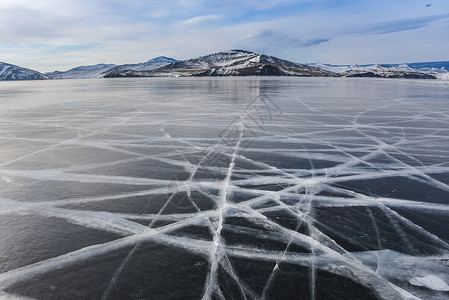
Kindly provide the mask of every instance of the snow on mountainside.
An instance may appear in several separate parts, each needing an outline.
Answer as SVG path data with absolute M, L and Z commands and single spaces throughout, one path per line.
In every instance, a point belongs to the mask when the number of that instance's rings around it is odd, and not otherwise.
M 284 60 L 274 57 L 243 50 L 230 50 L 183 61 L 175 62 L 149 72 L 145 71 L 132 71 L 119 73 L 109 73 L 106 77 L 128 77 L 151 76 L 240 76 L 263 75 L 292 76 L 336 76 L 332 72 L 314 67 Z
M 24 68 L 14 65 L 6 63 L 0 62 L 0 81 L 21 80 L 46 80 L 47 78 L 42 74 L 36 71 L 29 69 Z
M 49 79 L 112 78 L 116 77 L 193 76 L 299 76 L 322 77 L 369 77 L 392 78 L 441 79 L 449 80 L 449 61 L 397 64 L 347 65 L 334 65 L 313 63 L 309 64 L 302 64 L 244 50 L 230 50 L 181 61 L 163 56 L 157 57 L 143 63 L 119 65 L 109 64 L 101 64 L 77 67 L 66 71 L 56 71 L 43 74 L 35 71 L 4 63 L 0 63 L 0 80 L 26 80 Z
M 122 72 L 127 70 L 140 71 L 149 71 L 166 65 L 178 61 L 174 59 L 160 56 L 160 57 L 154 58 L 148 61 L 143 63 L 133 64 L 117 65 L 113 64 L 101 64 L 86 66 L 82 66 L 71 69 L 67 71 L 57 71 L 45 73 L 45 75 L 52 79 L 73 79 L 96 78 L 102 78 L 107 74 L 113 72 Z
M 46 76 L 51 79 L 73 79 L 96 78 L 101 78 L 109 70 L 115 67 L 115 64 L 96 64 L 98 65 L 82 66 L 71 69 L 67 71 L 57 71 L 45 73 Z
M 162 56 L 160 56 L 143 63 L 134 64 L 130 64 L 120 65 L 110 69 L 107 73 L 105 77 L 123 77 L 119 74 L 125 74 L 134 71 L 151 71 L 158 68 L 165 66 L 169 64 L 178 62 L 180 61 L 175 59 Z M 110 76 L 110 74 L 115 74 L 118 76 Z
M 394 78 L 407 78 L 430 79 L 449 79 L 449 72 L 444 67 L 438 68 L 429 66 L 439 66 L 438 62 L 434 63 L 397 64 L 383 65 L 378 64 L 370 65 L 339 65 L 319 64 L 313 63 L 307 65 L 313 66 L 333 72 L 341 76 L 350 77 L 371 77 Z
M 442 61 L 438 62 L 432 62 L 414 63 L 408 64 L 412 67 L 417 69 L 421 72 L 425 72 L 434 75 L 439 79 L 449 80 L 449 61 Z

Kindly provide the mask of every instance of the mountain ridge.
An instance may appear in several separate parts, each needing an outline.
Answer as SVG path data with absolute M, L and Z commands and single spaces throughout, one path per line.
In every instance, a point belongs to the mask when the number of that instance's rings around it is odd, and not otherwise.
M 296 76 L 319 77 L 369 77 L 392 78 L 444 79 L 449 80 L 449 61 L 425 62 L 398 64 L 337 65 L 313 63 L 303 64 L 282 59 L 272 56 L 239 49 L 233 49 L 184 60 L 178 60 L 164 56 L 159 56 L 142 63 L 117 65 L 113 64 L 102 64 L 79 66 L 66 71 L 56 71 L 44 73 L 6 63 L 0 63 L 0 81 L 9 80 L 30 80 L 63 79 L 141 77 L 191 77 L 214 76 Z
M 105 77 L 133 77 L 164 76 L 174 77 L 181 76 L 282 76 L 318 76 L 327 77 L 335 75 L 331 72 L 303 64 L 291 62 L 274 57 L 245 50 L 234 49 L 232 50 L 224 51 L 172 63 L 162 67 L 149 71 L 138 71 L 119 74 L 111 72 L 105 75 Z
M 101 64 L 83 66 L 79 66 L 66 71 L 56 71 L 44 73 L 49 79 L 67 79 L 90 78 L 101 78 L 103 74 L 117 65 L 113 64 L 109 64 L 99 63 Z
M 397 64 L 393 65 L 383 64 L 361 65 L 341 65 L 319 64 L 313 63 L 308 65 L 313 65 L 322 69 L 325 69 L 335 73 L 343 77 L 367 77 L 390 78 L 426 79 L 449 79 L 449 74 L 445 69 L 429 68 L 415 68 L 410 66 L 410 64 Z
M 141 63 L 133 64 L 129 64 L 119 65 L 109 70 L 108 73 L 115 73 L 120 74 L 121 72 L 134 71 L 150 71 L 164 66 L 168 64 L 173 63 L 179 62 L 179 60 L 163 56 L 159 56 L 157 57 L 149 60 L 149 61 Z

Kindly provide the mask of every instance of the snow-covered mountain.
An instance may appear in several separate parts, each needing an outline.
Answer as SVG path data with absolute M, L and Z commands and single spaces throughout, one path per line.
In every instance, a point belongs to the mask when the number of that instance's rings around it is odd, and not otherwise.
M 263 75 L 292 76 L 337 76 L 333 72 L 315 67 L 292 62 L 274 57 L 243 50 L 232 50 L 221 52 L 183 61 L 175 62 L 151 71 L 132 71 L 117 73 L 109 73 L 107 77 L 128 77 L 151 76 L 240 76 Z
M 180 61 L 175 59 L 162 56 L 160 56 L 143 63 L 119 65 L 109 70 L 108 71 L 105 77 L 129 77 L 125 75 L 136 71 L 140 72 L 151 71 L 167 65 L 178 62 Z
M 439 61 L 434 63 L 423 63 L 401 64 L 393 64 L 385 65 L 381 64 L 365 65 L 339 65 L 319 64 L 313 63 L 308 65 L 331 71 L 341 76 L 350 77 L 369 77 L 392 78 L 407 78 L 430 79 L 449 79 L 449 73 L 444 66 L 440 68 L 430 66 L 439 66 Z
M 414 63 L 410 63 L 409 66 L 410 66 L 417 69 L 421 72 L 425 72 L 431 74 L 435 76 L 439 79 L 449 80 L 449 61 L 441 61 L 437 62 L 428 62 Z
M 42 74 L 36 71 L 29 69 L 24 68 L 14 65 L 6 63 L 0 62 L 0 81 L 19 80 L 44 80 L 48 79 Z
M 296 63 L 271 56 L 243 50 L 230 50 L 181 61 L 163 56 L 157 57 L 143 63 L 119 65 L 109 64 L 101 64 L 77 67 L 67 71 L 56 71 L 43 74 L 36 71 L 5 63 L 0 63 L 0 80 L 22 80 L 88 78 L 132 77 L 177 76 L 296 76 L 341 77 L 370 77 L 393 78 L 444 79 L 449 81 L 449 61 L 397 64 L 347 65 L 341 65 L 319 64 L 315 63 L 307 64 Z
M 78 67 L 71 69 L 67 71 L 57 71 L 46 73 L 45 74 L 48 78 L 53 79 L 74 79 L 97 78 L 101 78 L 110 73 L 118 73 L 130 71 L 148 71 L 179 61 L 174 59 L 161 56 L 162 57 L 157 57 L 143 63 L 133 64 L 118 65 L 112 64 L 102 64 L 83 66 Z
M 46 76 L 51 79 L 72 79 L 95 78 L 101 78 L 108 71 L 117 66 L 114 64 L 96 64 L 98 65 L 81 66 L 71 69 L 67 71 L 57 71 L 45 73 Z

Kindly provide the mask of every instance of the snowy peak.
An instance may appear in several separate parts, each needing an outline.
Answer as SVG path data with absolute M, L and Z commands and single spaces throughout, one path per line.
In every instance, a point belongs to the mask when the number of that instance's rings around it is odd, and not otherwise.
M 14 65 L 6 63 L 0 62 L 0 81 L 26 80 L 45 80 L 48 78 L 47 77 L 40 73 L 36 71 L 29 69 L 24 68 Z
M 178 61 L 178 60 L 171 58 L 169 58 L 164 56 L 160 56 L 155 58 L 148 60 L 150 61 L 145 62 L 145 64 L 154 63 L 173 63 Z
M 264 75 L 287 76 L 335 76 L 332 72 L 301 64 L 295 63 L 270 56 L 244 50 L 235 49 L 207 55 L 196 58 L 175 62 L 148 72 L 143 72 L 139 70 L 130 71 L 119 73 L 109 73 L 107 77 L 129 77 L 152 76 L 259 76 Z
M 247 51 L 239 50 L 230 50 L 228 51 L 220 52 L 199 57 L 175 63 L 166 68 L 202 69 L 215 68 L 230 67 L 238 65 L 247 65 L 258 62 L 259 54 Z
M 230 51 L 221 52 L 186 61 L 183 63 L 189 64 L 189 61 L 193 66 L 207 69 L 195 74 L 191 74 L 191 76 L 252 76 L 263 75 L 286 76 L 333 76 L 331 72 L 321 70 L 317 68 L 281 59 L 271 56 L 243 50 L 228 50 Z M 175 66 L 170 64 L 168 67 Z

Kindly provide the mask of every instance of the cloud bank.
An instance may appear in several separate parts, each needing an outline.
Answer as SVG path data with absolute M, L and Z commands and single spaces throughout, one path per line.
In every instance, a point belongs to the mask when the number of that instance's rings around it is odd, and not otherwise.
M 80 65 L 102 63 L 138 63 L 160 55 L 184 59 L 228 49 L 237 48 L 260 52 L 299 62 L 354 63 L 393 63 L 428 60 L 448 60 L 447 51 L 449 47 L 449 1 L 432 1 L 431 7 L 419 0 L 403 1 L 374 1 L 282 0 L 242 1 L 230 0 L 216 1 L 194 0 L 159 1 L 89 0 L 1 0 L 0 5 L 0 60 L 42 71 L 64 70 Z

